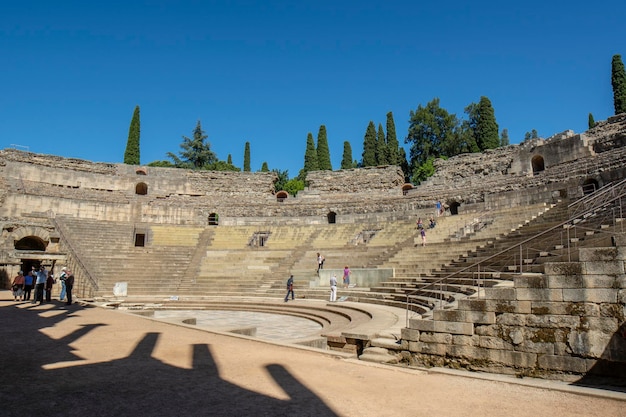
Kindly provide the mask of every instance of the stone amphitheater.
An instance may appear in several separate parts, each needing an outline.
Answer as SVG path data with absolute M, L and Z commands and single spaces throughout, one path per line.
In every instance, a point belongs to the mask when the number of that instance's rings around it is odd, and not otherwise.
M 626 373 L 626 240 L 623 220 L 626 191 L 626 113 L 610 118 L 580 135 L 569 131 L 548 138 L 438 161 L 435 175 L 419 186 L 405 184 L 400 168 L 392 166 L 308 173 L 307 188 L 294 197 L 274 188 L 274 173 L 211 172 L 99 163 L 7 149 L 0 152 L 0 216 L 3 225 L 0 246 L 0 278 L 5 289 L 17 272 L 42 264 L 57 273 L 65 265 L 75 272 L 78 301 L 152 316 L 184 310 L 189 317 L 168 316 L 187 325 L 201 324 L 191 311 L 271 313 L 305 319 L 318 327 L 286 338 L 287 342 L 348 354 L 365 361 L 420 367 L 441 366 L 516 375 L 575 380 L 591 375 L 623 377 Z M 330 275 L 341 276 L 345 264 L 352 269 L 351 286 L 339 289 L 339 302 L 328 302 Z M 415 219 L 434 217 L 437 200 L 446 208 L 422 246 Z M 219 330 L 256 335 L 254 324 L 221 324 Z M 291 273 L 295 279 L 296 302 L 284 303 L 285 281 Z M 326 256 L 325 268 L 316 272 L 316 253 Z

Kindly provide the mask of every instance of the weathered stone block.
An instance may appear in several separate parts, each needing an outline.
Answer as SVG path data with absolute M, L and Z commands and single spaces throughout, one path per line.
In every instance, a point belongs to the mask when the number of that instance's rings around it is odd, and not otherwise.
M 498 325 L 481 325 L 479 326 L 475 326 L 474 329 L 475 335 L 482 336 L 498 336 L 502 334 L 502 326 Z
M 499 313 L 530 313 L 530 308 L 531 304 L 530 301 L 502 300 L 472 300 L 464 299 L 459 301 L 459 310 L 485 311 Z
M 579 248 L 579 259 L 581 262 L 598 261 L 615 261 L 619 259 L 619 253 L 618 248 L 614 247 L 608 247 L 604 248 Z
M 537 276 L 533 275 L 532 276 L 528 275 L 522 275 L 514 278 L 514 286 L 519 289 L 520 288 L 548 288 L 548 277 L 544 275 Z
M 521 352 L 506 350 L 501 350 L 487 349 L 484 359 L 509 366 L 525 368 L 532 368 L 536 366 L 537 358 L 537 354 L 531 353 Z
M 571 348 L 573 354 L 580 356 L 591 358 L 601 358 L 611 339 L 611 335 L 598 331 L 591 330 L 589 331 L 580 331 L 576 330 L 569 333 L 568 343 Z
M 538 360 L 538 366 L 543 369 L 565 372 L 584 373 L 587 371 L 587 364 L 586 359 L 568 356 L 546 355 L 539 355 Z
M 429 320 L 410 320 L 410 328 L 411 328 L 425 332 L 435 332 L 456 334 L 473 335 L 473 325 L 470 323 Z
M 497 337 L 485 336 L 480 336 L 479 343 L 479 347 L 490 349 L 494 349 L 513 350 L 513 345 Z
M 616 303 L 618 299 L 618 289 L 563 289 L 563 301 L 580 302 L 607 303 Z
M 531 310 L 532 314 L 539 315 L 564 315 L 587 316 L 599 316 L 599 305 L 592 303 L 556 302 L 532 302 Z
M 523 301 L 563 301 L 563 295 L 561 289 L 543 289 L 525 288 L 517 289 L 517 299 Z
M 493 312 L 472 311 L 462 310 L 434 310 L 433 314 L 434 320 L 452 321 L 465 322 L 481 324 L 491 324 L 495 323 L 495 313 Z
M 402 328 L 401 331 L 401 337 L 403 340 L 412 341 L 419 341 L 420 337 L 420 333 L 418 330 L 407 328 Z
M 490 300 L 508 300 L 512 301 L 516 300 L 515 288 L 485 288 L 485 299 Z
M 421 332 L 420 337 L 420 341 L 429 343 L 450 344 L 452 341 L 452 335 L 447 333 L 437 333 Z
M 527 341 L 525 341 L 519 345 L 515 347 L 516 350 L 529 353 L 543 354 L 547 354 L 551 355 L 555 354 L 555 343 L 546 343 Z
M 544 271 L 546 275 L 557 275 L 574 276 L 582 274 L 582 265 L 579 263 L 574 263 L 564 262 L 560 263 L 556 262 L 554 263 L 547 263 L 544 267 Z
M 595 262 L 583 262 L 583 274 L 590 275 L 596 274 L 597 275 L 617 275 L 625 273 L 624 268 L 624 262 L 607 262 L 597 261 Z
M 586 330 L 592 330 L 601 332 L 607 334 L 611 335 L 617 331 L 619 326 L 619 323 L 617 319 L 612 317 L 581 317 L 580 322 L 580 328 Z
M 550 315 L 534 315 L 532 314 L 527 316 L 527 325 L 534 327 L 564 328 L 572 328 L 577 327 L 580 323 L 580 317 L 576 316 Z
M 445 356 L 447 352 L 447 345 L 445 344 L 435 343 L 419 342 L 420 349 L 418 352 L 425 354 L 428 354 L 441 356 Z
M 452 344 L 458 345 L 469 346 L 477 346 L 479 342 L 479 338 L 481 338 L 477 335 L 471 336 L 457 335 L 453 335 L 452 338 Z
M 512 326 L 525 326 L 526 322 L 527 315 L 523 314 L 517 314 L 503 313 L 496 318 L 496 323 L 501 325 Z

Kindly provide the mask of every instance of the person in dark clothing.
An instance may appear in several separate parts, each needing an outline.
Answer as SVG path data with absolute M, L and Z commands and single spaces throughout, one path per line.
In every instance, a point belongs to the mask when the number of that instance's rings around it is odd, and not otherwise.
M 74 283 L 74 275 L 69 271 L 68 270 L 68 275 L 65 282 L 66 284 L 67 305 L 71 305 L 72 303 L 72 291 Z
M 293 281 L 293 275 L 291 275 L 287 281 L 287 293 L 284 300 L 286 302 L 288 302 L 289 295 L 291 294 L 291 299 L 294 300 Z

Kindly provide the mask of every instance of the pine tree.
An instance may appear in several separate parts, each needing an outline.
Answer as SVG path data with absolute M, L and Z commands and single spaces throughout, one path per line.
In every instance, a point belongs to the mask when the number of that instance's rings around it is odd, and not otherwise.
M 250 142 L 245 142 L 244 156 L 243 171 L 245 172 L 249 172 L 251 171 L 250 162 Z
M 373 121 L 370 121 L 367 128 L 364 138 L 363 152 L 362 155 L 362 167 L 377 166 L 376 155 L 376 131 L 375 126 Z
M 615 114 L 626 113 L 626 72 L 620 55 L 614 55 L 612 61 L 612 77 L 611 77 L 614 99 L 614 104 Z
M 327 138 L 327 134 L 325 125 L 321 125 L 319 129 L 317 140 L 317 154 L 318 166 L 319 170 L 332 170 L 332 166 L 330 156 Z
M 480 150 L 493 149 L 498 147 L 500 143 L 499 133 L 499 128 L 494 115 L 494 110 L 490 101 L 487 97 L 483 96 L 480 99 L 478 106 L 478 118 L 476 128 L 476 141 Z
M 588 128 L 591 129 L 594 127 L 595 127 L 596 124 L 593 116 L 592 113 L 589 113 L 588 118 Z
M 507 130 L 506 128 L 502 130 L 500 141 L 500 145 L 501 147 L 510 145 L 510 141 L 508 133 L 508 128 Z
M 307 141 L 305 154 L 304 158 L 304 162 L 303 175 L 300 175 L 302 181 L 309 171 L 310 172 L 319 170 L 319 167 L 317 157 L 317 153 L 312 133 L 309 132 L 307 136 Z
M 388 165 L 388 160 L 387 158 L 388 154 L 388 150 L 384 131 L 383 130 L 382 124 L 379 123 L 376 146 L 376 153 L 377 165 Z
M 353 168 L 352 153 L 350 142 L 344 140 L 343 155 L 341 165 L 341 169 L 348 169 Z
M 180 158 L 169 151 L 167 155 L 173 160 L 176 167 L 194 169 L 204 169 L 208 166 L 217 162 L 217 158 L 214 152 L 211 151 L 209 142 L 204 143 L 208 137 L 202 129 L 200 120 L 198 120 L 196 127 L 193 131 L 193 139 L 183 136 L 183 141 L 179 146 L 184 150 L 179 153 Z
M 140 165 L 140 109 L 137 105 L 134 110 L 134 111 L 129 130 L 128 138 L 124 156 L 124 163 L 131 165 Z
M 399 150 L 400 145 L 397 139 L 395 125 L 392 112 L 387 113 L 386 129 L 386 133 L 387 151 L 388 151 L 387 158 L 388 163 L 392 165 L 401 165 Z

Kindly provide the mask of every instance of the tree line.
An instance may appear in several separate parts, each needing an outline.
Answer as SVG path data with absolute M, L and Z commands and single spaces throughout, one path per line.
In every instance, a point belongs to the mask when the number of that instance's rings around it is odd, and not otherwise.
M 373 166 L 396 165 L 402 168 L 406 181 L 418 184 L 434 174 L 434 161 L 438 158 L 448 158 L 462 153 L 477 152 L 509 145 L 508 129 L 500 131 L 492 104 L 488 97 L 482 96 L 477 103 L 470 103 L 464 110 L 466 118 L 460 118 L 441 107 L 439 98 L 435 97 L 424 106 L 420 105 L 410 112 L 408 133 L 403 142 L 409 146 L 408 160 L 405 150 L 398 141 L 392 112 L 387 113 L 385 130 L 380 122 L 377 128 L 374 121 L 369 121 L 363 139 L 363 150 L 360 160 L 354 160 L 350 141 L 344 141 L 340 169 L 347 169 Z M 242 171 L 233 164 L 230 153 L 225 161 L 219 159 L 213 151 L 199 120 L 190 137 L 183 136 L 178 155 L 171 152 L 166 153 L 169 160 L 154 161 L 147 165 L 151 166 L 224 171 Z M 278 178 L 276 189 L 286 191 L 294 195 L 305 187 L 306 176 L 309 172 L 332 169 L 326 126 L 320 125 L 316 142 L 311 131 L 307 135 L 303 167 L 295 177 L 290 179 L 287 171 L 273 169 Z M 611 78 L 615 114 L 626 113 L 626 74 L 620 54 L 612 57 Z M 131 122 L 124 157 L 124 164 L 140 165 L 140 108 L 136 105 Z M 243 172 L 250 172 L 250 142 L 245 142 Z M 539 138 L 538 132 L 534 129 L 525 134 L 524 140 Z M 596 124 L 591 111 L 588 116 L 588 127 L 593 128 Z M 260 171 L 270 172 L 267 162 L 263 162 Z

